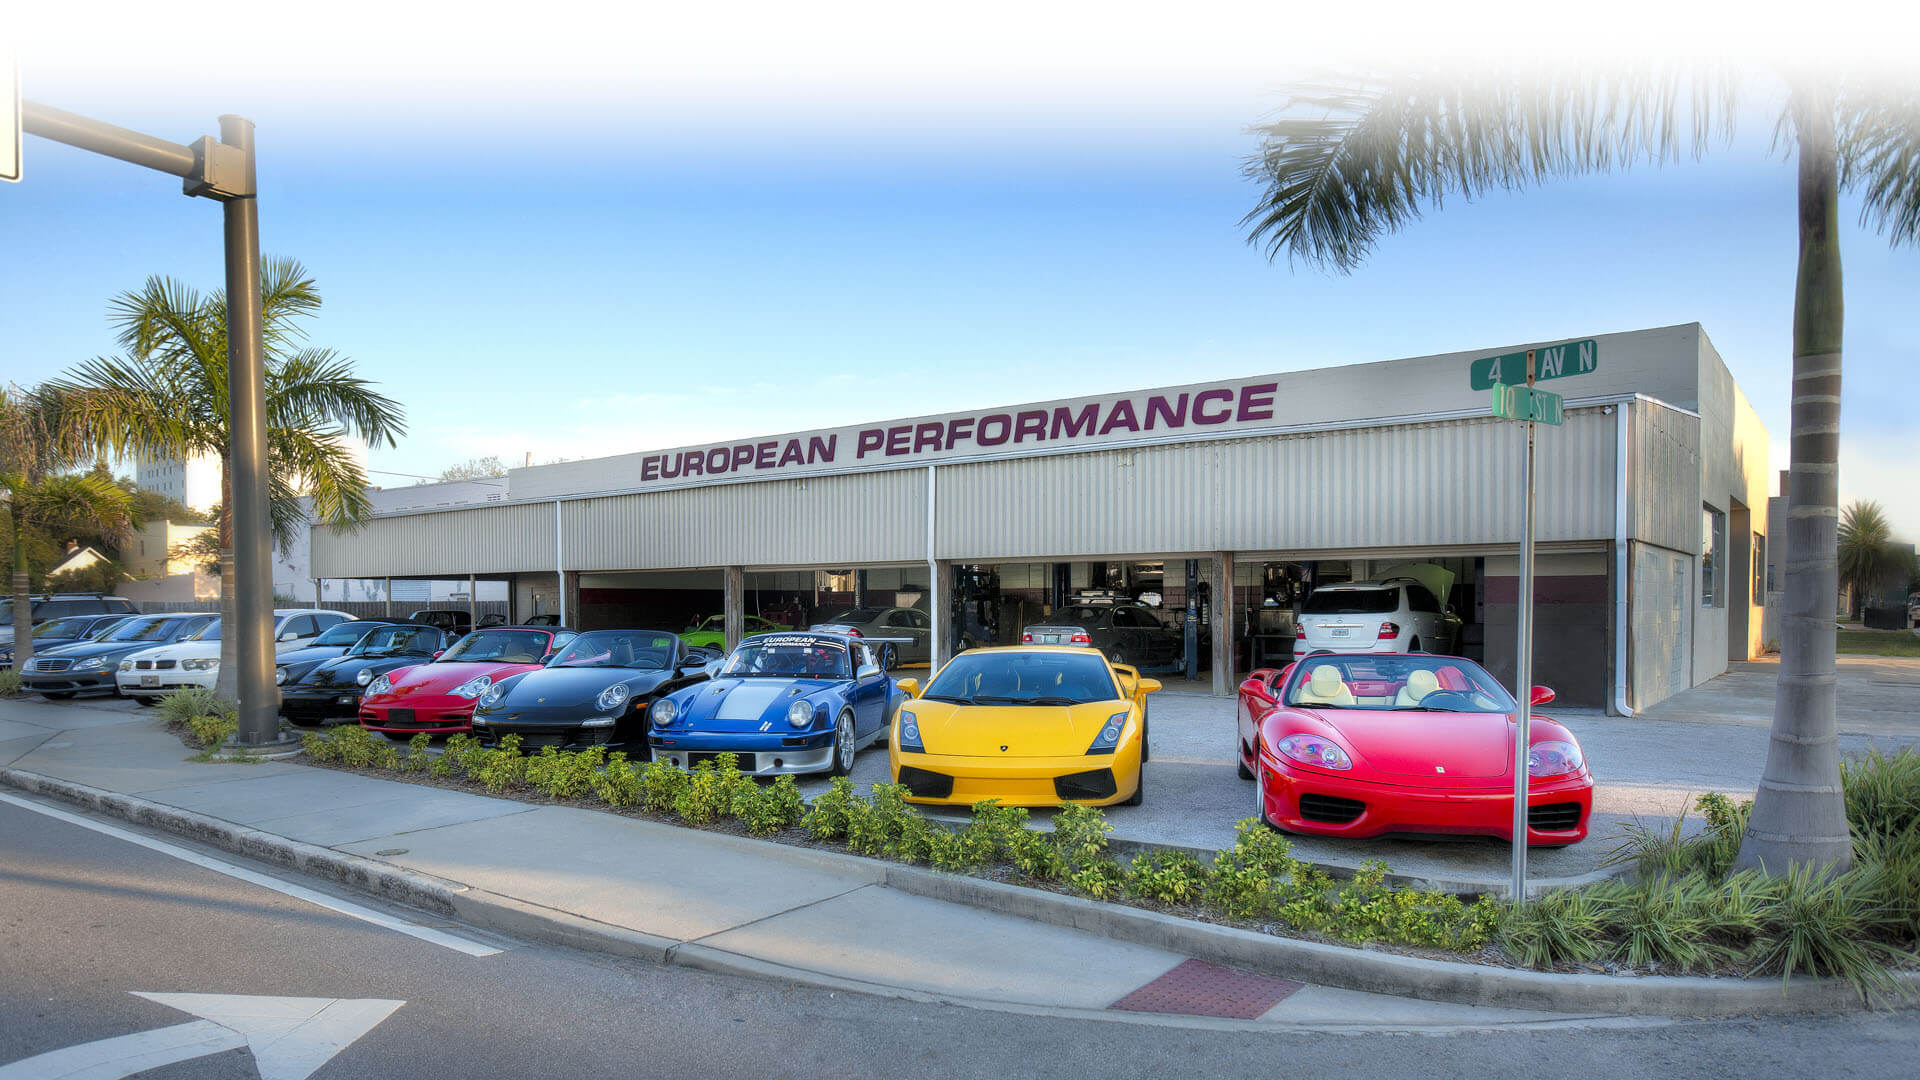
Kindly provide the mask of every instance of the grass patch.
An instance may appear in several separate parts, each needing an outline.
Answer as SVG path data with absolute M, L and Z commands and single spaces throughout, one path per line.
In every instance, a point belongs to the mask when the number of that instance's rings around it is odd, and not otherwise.
M 22 677 L 16 669 L 9 667 L 0 670 L 0 698 L 12 698 L 20 696 L 24 693 L 24 686 Z
M 1860 630 L 1842 629 L 1837 631 L 1837 653 L 1846 654 L 1903 657 L 1920 657 L 1920 636 L 1909 630 Z

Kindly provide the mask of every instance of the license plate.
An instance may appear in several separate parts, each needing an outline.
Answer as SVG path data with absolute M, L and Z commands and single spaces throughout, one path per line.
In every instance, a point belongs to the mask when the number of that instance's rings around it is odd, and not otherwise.
M 160 687 L 160 678 L 156 675 L 141 675 L 139 684 L 143 687 Z
M 1345 628 L 1329 629 L 1329 636 L 1344 638 L 1350 636 L 1350 630 Z
M 1047 634 L 1042 636 L 1045 644 L 1058 644 L 1060 639 L 1059 634 Z

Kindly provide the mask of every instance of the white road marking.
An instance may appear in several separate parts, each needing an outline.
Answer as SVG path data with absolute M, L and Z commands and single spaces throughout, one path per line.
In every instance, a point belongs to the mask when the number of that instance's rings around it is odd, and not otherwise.
M 217 859 L 110 825 L 0 792 L 0 801 L 119 839 L 228 876 L 315 904 L 333 911 L 475 957 L 495 956 L 503 950 L 478 942 L 414 923 L 298 885 L 287 882 Z
M 406 1002 L 387 999 L 349 999 L 134 992 L 139 996 L 203 1018 L 198 1021 L 71 1046 L 0 1066 L 0 1080 L 119 1080 L 160 1066 L 245 1047 L 251 1051 L 260 1080 L 304 1080 L 344 1049 L 382 1022 Z

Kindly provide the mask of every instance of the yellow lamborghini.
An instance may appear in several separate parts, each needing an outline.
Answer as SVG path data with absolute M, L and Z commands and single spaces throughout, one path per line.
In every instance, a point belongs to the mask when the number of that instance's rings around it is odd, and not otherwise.
M 995 797 L 1007 805 L 1050 806 L 1070 802 L 1092 805 L 1139 805 L 1143 792 L 1142 764 L 1148 754 L 1146 696 L 1161 686 L 1130 667 L 1114 665 L 1092 648 L 1026 646 L 970 650 L 949 661 L 922 690 L 915 679 L 898 681 L 909 696 L 892 719 L 888 750 L 893 782 L 906 786 L 910 802 L 964 805 Z

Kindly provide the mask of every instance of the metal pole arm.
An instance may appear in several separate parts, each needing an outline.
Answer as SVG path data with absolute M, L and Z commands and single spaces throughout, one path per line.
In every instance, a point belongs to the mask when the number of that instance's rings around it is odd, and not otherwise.
M 196 157 L 193 148 L 32 101 L 23 101 L 22 106 L 22 125 L 25 132 L 181 177 L 193 176 L 196 171 Z

